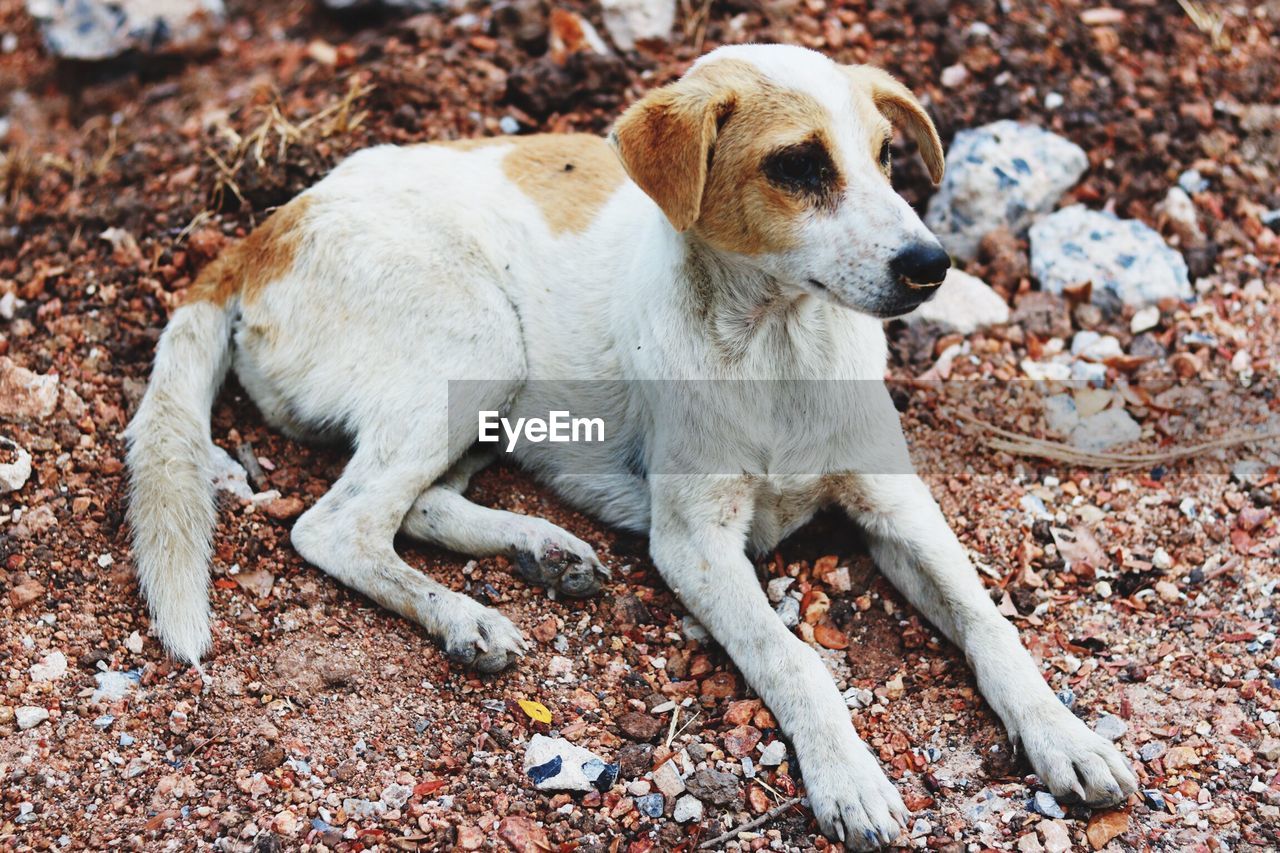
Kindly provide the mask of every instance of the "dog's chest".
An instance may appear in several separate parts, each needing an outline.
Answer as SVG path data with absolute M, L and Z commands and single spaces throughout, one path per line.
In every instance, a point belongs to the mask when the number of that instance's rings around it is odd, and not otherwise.
M 751 550 L 758 552 L 770 551 L 784 538 L 805 524 L 825 503 L 828 490 L 825 477 L 816 476 L 791 476 L 784 478 L 767 478 L 757 481 L 752 519 L 748 537 Z

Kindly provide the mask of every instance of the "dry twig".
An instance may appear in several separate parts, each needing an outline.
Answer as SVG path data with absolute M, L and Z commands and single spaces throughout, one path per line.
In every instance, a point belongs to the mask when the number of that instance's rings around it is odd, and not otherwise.
M 956 414 L 960 420 L 978 427 L 996 436 L 984 436 L 982 440 L 989 448 L 1018 455 L 1038 457 L 1085 467 L 1127 469 L 1166 464 L 1197 456 L 1209 451 L 1280 439 L 1280 432 L 1229 435 L 1186 447 L 1150 453 L 1119 453 L 1082 450 L 1062 442 L 1036 438 L 1008 430 L 969 415 Z
M 714 838 L 707 840 L 699 845 L 699 849 L 710 849 L 736 837 L 740 833 L 750 831 L 759 827 L 770 821 L 801 802 L 801 798 L 795 797 L 782 803 L 754 820 L 740 825 Z

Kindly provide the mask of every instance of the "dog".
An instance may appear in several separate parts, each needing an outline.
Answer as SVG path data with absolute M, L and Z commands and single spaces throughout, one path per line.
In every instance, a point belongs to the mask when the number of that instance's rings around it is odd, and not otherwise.
M 817 653 L 785 627 L 763 593 L 748 553 L 768 551 L 825 505 L 840 507 L 867 535 L 876 564 L 911 604 L 966 655 L 984 697 L 1055 797 L 1096 806 L 1118 804 L 1137 786 L 1122 754 L 1063 706 L 988 595 L 926 486 L 913 472 L 895 409 L 883 383 L 887 355 L 882 319 L 906 314 L 932 295 L 947 273 L 949 257 L 890 183 L 893 127 L 913 138 L 935 184 L 945 168 L 941 141 L 926 111 L 906 87 L 876 67 L 839 65 L 819 53 L 787 45 L 724 46 L 700 58 L 680 80 L 650 92 L 622 114 L 608 136 L 538 135 L 363 150 L 279 210 L 203 270 L 160 338 L 149 387 L 127 431 L 134 560 L 156 634 L 174 657 L 197 665 L 211 644 L 207 586 L 215 508 L 211 484 L 210 409 L 230 367 L 272 425 L 295 439 L 346 437 L 355 449 L 339 480 L 293 525 L 291 539 L 300 555 L 342 583 L 423 627 L 453 659 L 489 673 L 512 664 L 527 649 L 521 631 L 503 615 L 411 569 L 392 548 L 397 532 L 467 555 L 509 554 L 524 576 L 575 597 L 595 593 L 609 575 L 589 544 L 547 521 L 475 505 L 462 493 L 488 455 L 471 450 L 476 411 L 547 411 L 548 380 L 589 380 L 574 410 L 607 412 L 623 438 L 573 455 L 540 453 L 532 443 L 512 453 L 567 501 L 620 528 L 648 533 L 654 565 L 688 610 L 722 646 L 790 738 L 820 830 L 859 851 L 891 843 L 908 817 L 903 801 L 853 727 L 848 709 Z

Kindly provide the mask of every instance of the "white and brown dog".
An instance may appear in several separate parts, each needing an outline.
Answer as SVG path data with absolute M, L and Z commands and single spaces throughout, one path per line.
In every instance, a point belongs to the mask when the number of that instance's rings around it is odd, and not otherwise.
M 162 335 L 149 388 L 128 431 L 135 563 L 157 634 L 174 656 L 196 664 L 211 644 L 207 587 L 215 506 L 210 483 L 210 408 L 229 366 L 271 422 L 292 436 L 343 435 L 355 451 L 340 480 L 293 526 L 292 542 L 302 556 L 344 584 L 424 627 L 455 658 L 488 673 L 511 664 L 526 645 L 509 619 L 409 567 L 392 548 L 397 531 L 468 555 L 511 554 L 526 574 L 576 596 L 594 592 L 607 574 L 589 545 L 547 521 L 477 506 L 461 494 L 484 458 L 462 452 L 477 421 L 449 418 L 450 410 L 547 411 L 538 380 L 603 380 L 573 410 L 609 414 L 627 440 L 571 456 L 525 452 L 521 460 L 565 499 L 622 528 L 648 532 L 654 564 L 685 605 L 724 648 L 791 738 L 821 830 L 860 850 L 892 841 L 908 812 L 854 728 L 848 710 L 818 655 L 783 625 L 762 591 L 747 552 L 768 550 L 825 505 L 837 504 L 867 533 L 877 565 L 915 607 L 965 653 L 984 696 L 1055 796 L 1092 805 L 1115 804 L 1137 787 L 1121 754 L 1059 703 L 1012 627 L 997 611 L 926 487 L 914 474 L 883 378 L 887 352 L 880 319 L 910 312 L 944 279 L 949 258 L 889 182 L 892 124 L 915 139 L 936 182 L 944 156 L 933 123 L 909 91 L 877 68 L 838 65 L 818 53 L 783 45 L 722 47 L 699 60 L 680 81 L 650 93 L 624 114 L 609 137 L 550 135 L 365 150 L 351 157 L 208 267 Z M 840 403 L 825 380 L 859 380 Z M 477 381 L 450 395 L 449 380 Z

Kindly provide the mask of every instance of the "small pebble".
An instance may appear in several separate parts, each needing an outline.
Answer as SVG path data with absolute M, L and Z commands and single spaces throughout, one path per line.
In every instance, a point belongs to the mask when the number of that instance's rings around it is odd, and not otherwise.
M 1034 812 L 1050 818 L 1061 819 L 1066 817 L 1066 813 L 1050 792 L 1040 791 L 1035 793 L 1029 807 Z
M 678 823 L 699 822 L 703 816 L 703 803 L 691 795 L 684 795 L 677 800 L 673 812 L 673 817 Z
M 665 806 L 665 801 L 663 795 L 659 793 L 652 793 L 636 798 L 635 803 L 638 810 L 647 817 L 654 818 L 658 818 L 662 816 Z
M 1119 740 L 1127 731 L 1127 725 L 1122 719 L 1115 715 L 1107 714 L 1100 718 L 1096 723 L 1094 727 L 1095 732 L 1101 736 L 1113 741 Z

